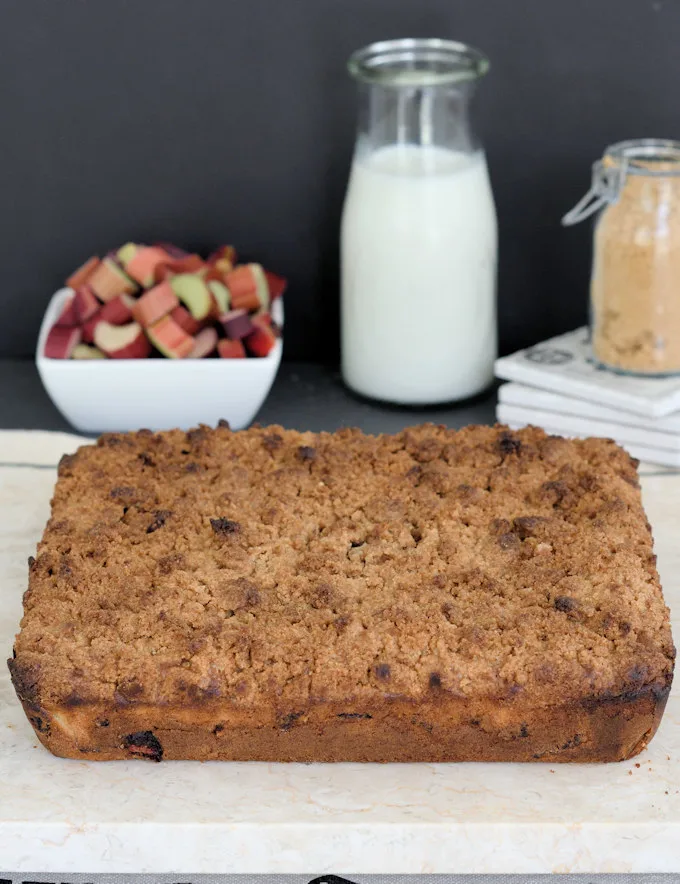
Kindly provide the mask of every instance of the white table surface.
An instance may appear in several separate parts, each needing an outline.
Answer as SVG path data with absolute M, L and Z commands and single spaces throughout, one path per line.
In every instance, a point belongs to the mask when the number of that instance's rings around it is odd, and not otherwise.
M 424 765 L 294 765 L 213 763 L 81 762 L 56 759 L 39 745 L 14 695 L 6 668 L 0 668 L 0 866 L 17 872 L 292 873 L 354 872 L 358 874 L 680 872 L 680 691 L 673 690 L 660 731 L 648 751 L 631 762 L 603 766 L 480 764 Z M 46 521 L 58 455 L 74 446 L 72 438 L 0 434 L 0 651 L 9 657 L 26 581 L 26 562 Z M 662 580 L 671 610 L 680 611 L 680 477 L 647 469 L 643 480 L 644 498 L 654 530 Z

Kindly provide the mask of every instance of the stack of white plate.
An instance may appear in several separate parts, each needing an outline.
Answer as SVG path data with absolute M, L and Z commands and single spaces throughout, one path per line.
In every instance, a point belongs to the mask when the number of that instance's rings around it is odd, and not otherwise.
M 554 434 L 573 437 L 598 436 L 612 438 L 640 460 L 680 468 L 680 377 L 653 378 L 637 377 L 620 374 L 599 367 L 592 357 L 587 327 L 581 328 L 496 361 L 496 377 L 509 382 L 500 386 L 497 413 L 498 421 L 515 428 L 532 424 Z

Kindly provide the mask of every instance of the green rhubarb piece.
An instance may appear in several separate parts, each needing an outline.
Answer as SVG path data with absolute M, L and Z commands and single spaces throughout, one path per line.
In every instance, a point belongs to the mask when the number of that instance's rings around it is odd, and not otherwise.
M 250 266 L 256 285 L 256 293 L 263 310 L 268 311 L 270 304 L 270 300 L 269 285 L 262 266 L 253 262 Z
M 118 265 L 115 261 L 107 257 L 104 262 L 107 266 L 125 281 L 128 293 L 132 293 L 138 290 L 139 287 L 137 282 L 127 275 Z
M 71 359 L 82 360 L 103 359 L 107 358 L 99 348 L 82 343 L 75 347 L 71 355 Z
M 209 280 L 208 285 L 218 305 L 220 315 L 225 313 L 229 310 L 230 300 L 230 295 L 229 290 L 226 285 L 218 280 Z
M 210 290 L 205 281 L 196 273 L 185 273 L 172 276 L 169 281 L 174 293 L 189 311 L 194 319 L 201 321 L 211 313 L 213 303 Z
M 121 263 L 125 266 L 130 262 L 138 250 L 138 246 L 134 243 L 128 242 L 119 249 L 117 253 L 117 256 Z

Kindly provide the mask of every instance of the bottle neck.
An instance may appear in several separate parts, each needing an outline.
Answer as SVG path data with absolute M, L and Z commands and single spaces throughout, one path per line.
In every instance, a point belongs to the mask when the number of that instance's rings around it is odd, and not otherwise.
M 360 83 L 359 88 L 358 151 L 371 152 L 382 147 L 397 145 L 410 145 L 442 148 L 467 154 L 471 154 L 479 150 L 480 144 L 470 123 L 469 106 L 474 89 L 474 82 L 451 85 L 419 86 L 402 85 L 398 87 L 372 83 Z

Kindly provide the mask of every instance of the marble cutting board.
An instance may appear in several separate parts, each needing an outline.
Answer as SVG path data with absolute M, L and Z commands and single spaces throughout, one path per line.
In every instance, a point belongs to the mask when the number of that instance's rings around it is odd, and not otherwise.
M 6 668 L 0 663 L 0 867 L 12 872 L 281 873 L 517 873 L 680 872 L 680 678 L 672 693 L 660 731 L 648 751 L 631 762 L 603 766 L 482 764 L 454 765 L 296 765 L 175 762 L 157 765 L 144 762 L 90 763 L 55 759 L 38 744 L 13 692 Z M 26 581 L 26 562 L 46 521 L 58 456 L 78 444 L 74 437 L 39 434 L 0 434 L 0 654 L 9 657 Z M 642 471 L 645 504 L 654 529 L 661 574 L 677 640 L 680 635 L 680 475 L 649 467 Z

